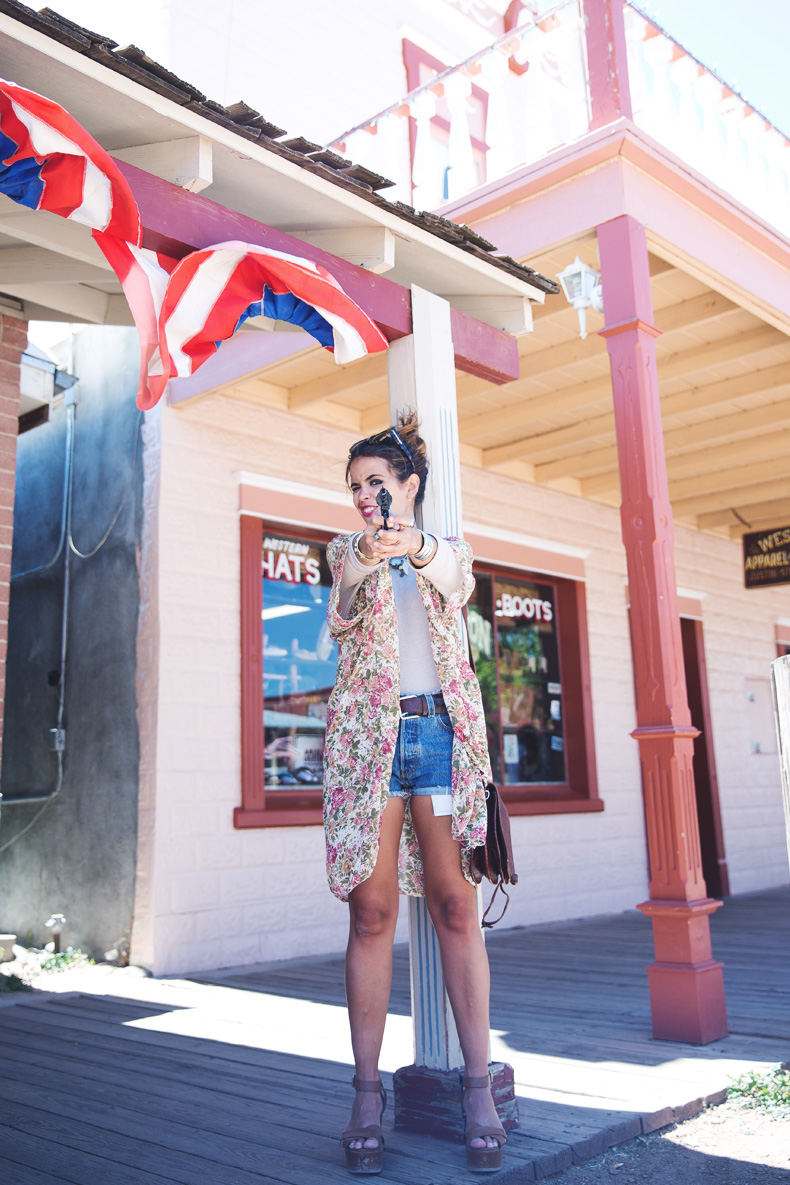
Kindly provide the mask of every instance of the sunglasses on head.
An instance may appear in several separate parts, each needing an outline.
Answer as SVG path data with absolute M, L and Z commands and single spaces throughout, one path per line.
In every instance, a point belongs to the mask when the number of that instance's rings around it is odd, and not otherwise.
M 350 453 L 351 457 L 361 446 L 376 445 L 390 443 L 400 450 L 409 463 L 412 472 L 415 472 L 414 462 L 410 453 L 397 430 L 393 426 L 383 431 L 358 442 L 352 446 Z

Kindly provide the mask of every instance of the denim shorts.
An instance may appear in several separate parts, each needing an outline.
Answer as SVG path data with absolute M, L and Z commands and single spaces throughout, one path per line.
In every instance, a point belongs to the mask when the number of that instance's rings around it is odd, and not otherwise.
M 413 795 L 433 796 L 435 813 L 451 813 L 437 808 L 450 805 L 437 803 L 436 798 L 452 798 L 452 762 L 453 728 L 450 718 L 443 709 L 434 714 L 432 696 L 428 696 L 432 714 L 425 716 L 407 716 L 401 719 L 393 763 L 388 796 L 407 798 Z

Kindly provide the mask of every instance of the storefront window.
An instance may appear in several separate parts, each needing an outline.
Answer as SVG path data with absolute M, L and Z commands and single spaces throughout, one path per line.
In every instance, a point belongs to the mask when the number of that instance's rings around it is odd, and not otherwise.
M 262 606 L 264 773 L 266 790 L 323 784 L 323 758 L 327 703 L 335 679 L 337 648 L 329 636 L 326 614 L 332 578 L 326 561 L 325 544 L 293 536 L 265 531 L 262 546 Z
M 241 803 L 234 811 L 234 825 L 243 828 L 316 825 L 320 824 L 327 704 L 334 684 L 338 652 L 328 633 L 326 614 L 332 581 L 325 554 L 330 534 L 241 515 L 240 645 L 241 649 Z M 512 815 L 602 810 L 596 787 L 586 627 L 584 583 L 563 577 L 544 577 L 483 564 L 475 565 L 476 588 L 468 607 L 469 634 L 483 696 L 492 768 Z
M 491 761 L 495 781 L 502 785 L 561 784 L 566 782 L 566 772 L 562 693 L 558 638 L 559 626 L 556 590 L 553 585 L 480 573 L 469 608 L 469 631 L 485 708 Z

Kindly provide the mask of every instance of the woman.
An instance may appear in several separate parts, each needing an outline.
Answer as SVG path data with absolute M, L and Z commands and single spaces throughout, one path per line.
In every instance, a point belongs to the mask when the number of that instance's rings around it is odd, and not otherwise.
M 387 1100 L 379 1080 L 378 1061 L 389 999 L 399 891 L 424 896 L 439 940 L 443 970 L 465 1060 L 464 1103 L 468 1168 L 483 1172 L 501 1168 L 504 1133 L 493 1104 L 488 1067 L 489 968 L 478 919 L 476 893 L 470 874 L 471 852 L 486 840 L 485 783 L 491 779 L 481 696 L 458 630 L 458 613 L 474 588 L 471 551 L 463 541 L 436 539 L 414 527 L 414 507 L 423 500 L 428 464 L 415 415 L 401 416 L 398 427 L 358 442 L 350 450 L 346 476 L 363 528 L 353 536 L 337 536 L 327 549 L 334 580 L 328 613 L 330 632 L 340 646 L 337 679 L 328 708 L 325 757 L 324 810 L 330 888 L 350 906 L 350 932 L 346 963 L 346 988 L 355 1064 L 355 1101 L 342 1140 L 349 1170 L 358 1173 L 379 1172 L 382 1166 L 381 1117 Z M 386 530 L 376 497 L 384 487 L 392 498 Z

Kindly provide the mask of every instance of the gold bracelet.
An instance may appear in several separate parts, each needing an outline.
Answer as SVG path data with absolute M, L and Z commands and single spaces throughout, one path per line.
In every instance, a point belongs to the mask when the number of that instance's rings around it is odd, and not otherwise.
M 369 567 L 376 566 L 381 563 L 381 558 L 372 557 L 368 557 L 361 553 L 359 546 L 359 542 L 363 532 L 357 532 L 352 539 L 352 545 L 355 556 L 364 566 Z

